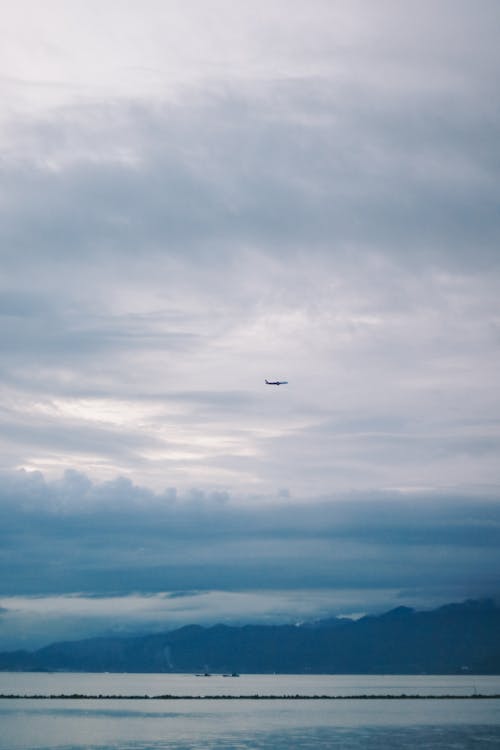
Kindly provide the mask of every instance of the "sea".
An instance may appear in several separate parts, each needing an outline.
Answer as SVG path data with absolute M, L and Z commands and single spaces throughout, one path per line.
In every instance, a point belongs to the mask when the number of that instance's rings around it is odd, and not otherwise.
M 444 750 L 500 750 L 500 697 L 500 676 L 273 675 L 111 674 L 54 673 L 2 673 L 0 677 L 0 750 L 226 750 L 322 750 L 329 748 L 348 750 L 392 750 L 417 747 Z

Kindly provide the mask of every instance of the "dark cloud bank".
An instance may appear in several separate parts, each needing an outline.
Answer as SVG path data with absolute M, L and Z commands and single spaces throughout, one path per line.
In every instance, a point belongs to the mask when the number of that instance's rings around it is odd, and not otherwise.
M 421 602 L 423 590 L 430 601 L 496 593 L 499 587 L 498 554 L 500 547 L 500 504 L 497 500 L 418 493 L 361 493 L 299 502 L 284 498 L 271 502 L 258 498 L 237 501 L 224 494 L 206 494 L 195 491 L 179 497 L 173 489 L 159 495 L 121 479 L 96 485 L 84 476 L 70 471 L 61 481 L 47 482 L 40 474 L 23 472 L 3 476 L 0 506 L 2 568 L 9 573 L 1 578 L 2 596 L 82 593 L 105 595 L 126 595 L 132 592 L 173 592 L 187 589 L 235 591 L 277 589 L 381 590 L 380 607 L 384 607 L 383 590 L 397 590 Z

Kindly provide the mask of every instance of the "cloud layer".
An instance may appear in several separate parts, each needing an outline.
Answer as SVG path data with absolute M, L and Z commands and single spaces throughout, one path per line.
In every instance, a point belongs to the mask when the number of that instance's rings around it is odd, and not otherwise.
M 1 512 L 3 568 L 10 572 L 2 579 L 0 631 L 6 640 L 24 632 L 26 639 L 50 637 L 45 633 L 68 628 L 77 634 L 114 629 L 165 628 L 194 621 L 287 621 L 384 608 L 401 603 L 424 606 L 499 591 L 497 559 L 500 540 L 500 505 L 494 500 L 420 493 L 410 499 L 398 493 L 357 494 L 292 502 L 289 498 L 232 498 L 223 494 L 206 495 L 195 491 L 180 497 L 173 489 L 158 495 L 122 479 L 97 485 L 81 474 L 69 473 L 61 480 L 48 484 L 41 475 L 21 473 L 2 477 Z
M 497 146 L 492 134 L 488 162 L 475 152 L 477 137 L 489 138 L 483 127 L 449 139 L 444 160 L 441 142 L 460 116 L 452 111 L 438 129 L 426 122 L 413 133 L 412 115 L 401 112 L 402 123 L 377 123 L 367 116 L 353 123 L 352 106 L 332 102 L 327 83 L 290 82 L 277 91 L 274 83 L 261 103 L 252 88 L 157 111 L 122 103 L 92 107 L 73 108 L 62 121 L 28 125 L 33 143 L 14 143 L 5 168 L 8 191 L 0 207 L 4 272 L 1 296 L 2 395 L 4 467 L 21 466 L 54 474 L 73 466 L 105 479 L 122 473 L 160 490 L 167 472 L 181 486 L 194 484 L 220 489 L 287 486 L 321 493 L 339 487 L 420 485 L 474 489 L 498 484 L 498 293 Z M 265 392 L 264 377 L 285 377 L 291 381 L 286 393 Z
M 408 594 L 423 603 L 494 587 L 497 500 L 500 481 L 500 353 L 498 69 L 499 3 L 482 0 L 480 13 L 467 2 L 334 2 L 148 1 L 141 3 L 47 0 L 43 5 L 21 0 L 4 11 L 0 36 L 0 352 L 0 460 L 4 547 L 3 594 L 10 597 L 90 595 L 153 596 L 165 606 L 162 592 L 203 591 L 205 597 L 272 590 L 277 601 L 288 601 L 289 591 L 311 591 L 310 612 L 322 611 L 324 590 L 338 603 L 341 591 L 361 591 L 367 602 Z M 287 388 L 265 387 L 265 377 L 289 380 Z M 363 597 L 349 594 L 344 605 L 356 612 Z M 305 607 L 282 605 L 301 618 Z M 254 610 L 271 611 L 269 598 Z M 227 617 L 238 608 L 225 602 Z M 434 580 L 436 592 L 421 593 Z

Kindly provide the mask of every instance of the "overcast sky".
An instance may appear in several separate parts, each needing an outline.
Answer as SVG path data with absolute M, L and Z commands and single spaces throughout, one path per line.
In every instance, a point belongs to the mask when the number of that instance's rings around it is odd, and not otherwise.
M 500 7 L 497 1 L 304 0 L 20 0 L 3 4 L 0 34 L 0 500 L 1 528 L 0 647 L 29 646 L 61 637 L 166 628 L 187 622 L 283 621 L 387 609 L 400 603 L 421 607 L 500 592 L 500 169 L 500 101 L 498 93 Z M 290 381 L 279 388 L 265 385 L 264 378 Z

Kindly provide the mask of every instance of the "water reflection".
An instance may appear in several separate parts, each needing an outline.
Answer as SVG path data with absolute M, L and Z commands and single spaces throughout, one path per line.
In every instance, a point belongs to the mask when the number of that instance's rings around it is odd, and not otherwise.
M 398 700 L 288 701 L 284 700 L 262 701 L 243 700 L 229 701 L 144 701 L 30 700 L 0 700 L 0 720 L 2 731 L 0 746 L 3 750 L 70 750 L 107 750 L 147 748 L 151 750 L 197 748 L 208 750 L 219 748 L 310 748 L 410 747 L 418 743 L 429 748 L 472 748 L 475 741 L 486 747 L 500 747 L 500 700 Z
M 225 748 L 248 750 L 299 750 L 337 748 L 349 750 L 414 747 L 418 745 L 439 750 L 474 750 L 500 747 L 500 699 L 385 700 L 381 699 L 306 700 L 194 699 L 143 700 L 35 699 L 0 699 L 0 750 L 219 750 Z M 52 693 L 89 692 L 95 694 L 113 692 L 123 695 L 142 692 L 192 694 L 201 683 L 205 691 L 216 695 L 218 690 L 234 689 L 242 693 L 291 694 L 307 691 L 312 695 L 322 692 L 329 694 L 382 693 L 471 694 L 474 683 L 470 678 L 425 677 L 306 676 L 247 676 L 233 680 L 218 678 L 197 679 L 191 675 L 4 675 L 0 676 L 0 692 L 33 691 Z M 477 678 L 476 690 L 500 694 L 500 678 Z
M 430 750 L 475 750 L 479 747 L 494 750 L 499 747 L 500 733 L 488 726 L 474 726 L 470 727 L 418 727 L 398 728 L 388 727 L 338 728 L 296 729 L 271 732 L 255 731 L 245 736 L 227 733 L 216 737 L 189 737 L 173 739 L 133 741 L 122 740 L 105 742 L 88 739 L 81 744 L 15 745 L 16 748 L 44 750 L 52 750 L 56 747 L 60 750 L 225 750 L 291 750 L 337 750 L 396 750 L 420 746 Z

